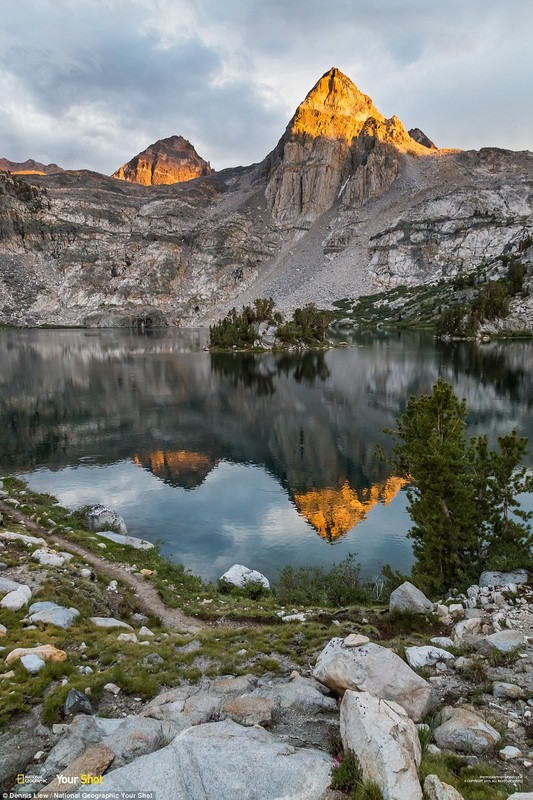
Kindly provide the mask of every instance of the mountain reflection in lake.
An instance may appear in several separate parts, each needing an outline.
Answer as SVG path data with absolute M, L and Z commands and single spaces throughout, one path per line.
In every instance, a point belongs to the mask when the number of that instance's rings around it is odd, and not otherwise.
M 370 577 L 385 563 L 408 571 L 412 554 L 405 534 L 409 525 L 403 484 L 378 457 L 375 446 L 391 447 L 383 428 L 392 427 L 410 395 L 428 391 L 441 374 L 469 404 L 471 434 L 487 432 L 492 441 L 513 427 L 532 439 L 532 346 L 530 342 L 440 344 L 422 335 L 358 336 L 351 347 L 298 354 L 211 354 L 203 351 L 205 331 L 160 332 L 148 337 L 120 331 L 0 331 L 0 470 L 22 474 L 36 490 L 50 492 L 71 507 L 100 501 L 122 512 L 131 534 L 162 541 L 162 552 L 183 562 L 194 572 L 214 579 L 235 561 L 259 569 L 275 581 L 279 566 L 338 562 L 353 551 Z

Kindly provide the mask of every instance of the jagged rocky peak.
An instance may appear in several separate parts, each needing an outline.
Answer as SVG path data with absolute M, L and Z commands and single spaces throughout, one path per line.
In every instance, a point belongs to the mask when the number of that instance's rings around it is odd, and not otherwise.
M 384 123 L 385 119 L 374 105 L 370 97 L 360 91 L 356 85 L 337 68 L 332 68 L 320 78 L 297 109 L 287 128 L 287 134 L 292 135 L 304 134 L 314 137 L 322 136 L 343 138 L 349 141 L 359 134 L 365 121 L 371 117 Z
M 199 155 L 192 144 L 182 136 L 175 135 L 164 139 L 158 140 L 113 173 L 112 177 L 147 186 L 179 183 L 210 174 L 214 171 L 208 162 Z
M 428 149 L 413 139 L 397 117 L 385 118 L 374 105 L 370 97 L 361 92 L 355 84 L 337 68 L 331 68 L 317 83 L 298 107 L 278 145 L 265 162 L 269 176 L 266 193 L 274 218 L 287 225 L 310 223 L 338 201 L 345 206 L 355 206 L 363 204 L 385 192 L 397 177 L 400 166 L 399 153 L 428 154 Z
M 409 136 L 421 145 L 429 149 L 433 149 L 434 150 L 438 149 L 434 143 L 421 129 L 417 128 L 413 128 L 408 131 Z

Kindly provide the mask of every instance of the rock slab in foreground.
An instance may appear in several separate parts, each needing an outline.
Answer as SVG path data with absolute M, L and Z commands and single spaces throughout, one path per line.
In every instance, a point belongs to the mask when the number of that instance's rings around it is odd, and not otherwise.
M 384 800 L 422 800 L 422 791 L 418 776 L 417 768 L 421 760 L 421 750 L 416 727 L 407 715 L 403 708 L 396 703 L 379 699 L 366 692 L 355 692 L 347 690 L 341 703 L 340 718 L 340 728 L 344 749 L 353 752 L 357 758 L 365 781 L 374 782 L 380 787 Z
M 136 537 L 120 533 L 112 532 L 114 531 L 100 530 L 102 531 L 97 531 L 98 535 L 116 543 L 132 547 L 135 549 L 146 550 L 151 549 L 155 546 L 146 540 Z
M 267 800 L 321 800 L 330 783 L 331 758 L 324 753 L 314 749 L 298 749 L 278 740 L 261 727 L 245 728 L 230 720 L 188 727 L 167 746 L 153 753 L 138 758 L 126 766 L 108 773 L 102 786 L 91 787 L 91 792 L 97 795 L 115 791 L 154 792 L 159 800 Z M 78 791 L 71 796 L 80 797 Z
M 432 689 L 428 682 L 415 673 L 401 658 L 387 648 L 371 643 L 355 648 L 346 647 L 341 638 L 333 638 L 319 655 L 313 674 L 314 678 L 340 695 L 346 690 L 356 690 L 370 693 L 378 698 L 393 701 L 402 706 L 410 717 L 416 722 L 424 718 L 432 706 Z
M 420 614 L 425 614 L 433 611 L 433 603 L 419 589 L 409 582 L 406 581 L 394 590 L 390 595 L 389 608 L 390 611 L 409 612 Z
M 235 564 L 226 572 L 221 576 L 220 580 L 238 587 L 242 588 L 248 583 L 261 583 L 266 589 L 270 589 L 270 584 L 267 578 L 262 573 L 239 564 Z

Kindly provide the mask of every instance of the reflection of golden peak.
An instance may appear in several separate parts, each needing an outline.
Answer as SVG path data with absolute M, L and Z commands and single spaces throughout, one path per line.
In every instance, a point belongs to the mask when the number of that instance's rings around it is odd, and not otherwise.
M 340 489 L 329 488 L 312 490 L 302 494 L 296 494 L 294 498 L 299 513 L 306 518 L 323 538 L 332 541 L 345 534 L 366 517 L 367 513 L 380 502 L 388 505 L 400 490 L 408 482 L 402 478 L 392 476 L 384 482 L 376 484 L 359 492 L 351 488 L 346 481 Z
M 198 452 L 185 450 L 171 451 L 156 450 L 148 453 L 136 454 L 133 459 L 134 463 L 148 469 L 156 476 L 173 484 L 187 488 L 192 488 L 201 484 L 216 462 L 207 455 Z

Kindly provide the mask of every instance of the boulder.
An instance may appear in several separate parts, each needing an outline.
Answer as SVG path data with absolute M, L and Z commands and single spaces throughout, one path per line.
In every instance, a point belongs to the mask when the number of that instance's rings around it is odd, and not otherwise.
M 26 670 L 31 673 L 34 674 L 38 673 L 45 665 L 45 661 L 35 653 L 25 655 L 21 656 L 20 661 Z
M 440 748 L 478 754 L 493 748 L 501 738 L 497 730 L 475 713 L 462 707 L 453 709 L 448 707 L 443 710 L 443 717 L 446 721 L 434 730 L 435 741 Z
M 346 647 L 357 647 L 361 646 L 370 642 L 369 638 L 363 635 L 359 634 L 350 634 L 344 639 L 344 643 Z
M 373 643 L 354 648 L 347 647 L 341 638 L 333 638 L 319 655 L 313 674 L 318 681 L 339 694 L 348 689 L 368 692 L 381 699 L 391 700 L 400 704 L 414 721 L 420 721 L 430 709 L 432 704 L 432 693 L 431 686 L 411 669 L 403 660 L 392 651 Z
M 15 591 L 22 585 L 15 581 L 5 577 L 0 576 L 0 595 L 4 595 L 10 592 Z
M 86 694 L 74 688 L 68 692 L 63 708 L 65 716 L 81 713 L 92 715 L 92 706 L 90 701 Z
M 476 649 L 483 654 L 488 655 L 495 649 L 502 653 L 509 653 L 526 643 L 526 637 L 521 633 L 514 630 L 502 630 L 477 639 L 475 643 Z
M 10 611 L 18 611 L 26 605 L 31 597 L 31 591 L 28 586 L 22 585 L 16 590 L 10 592 L 4 596 L 0 602 L 0 606 Z
M 482 622 L 482 618 L 474 617 L 476 618 L 465 619 L 456 623 L 453 628 L 451 637 L 457 646 L 467 640 L 471 640 L 477 636 L 481 630 Z
M 413 668 L 417 668 L 435 665 L 439 661 L 447 661 L 454 660 L 455 656 L 449 652 L 441 648 L 434 646 L 412 646 L 405 649 L 405 654 L 409 665 Z
M 452 786 L 440 780 L 437 775 L 432 774 L 427 776 L 424 782 L 424 792 L 428 799 L 429 800 L 464 800 L 462 795 Z
M 72 607 L 68 608 L 60 606 L 44 609 L 30 614 L 29 619 L 32 624 L 40 623 L 53 625 L 64 629 L 69 628 L 80 614 L 78 610 Z
M 114 768 L 121 766 L 142 755 L 148 754 L 169 744 L 177 733 L 176 729 L 170 722 L 156 720 L 141 716 L 132 716 L 120 721 L 118 727 L 101 741 L 102 745 L 106 746 L 115 753 Z
M 144 550 L 153 549 L 154 544 L 146 540 L 128 535 L 105 530 L 97 530 L 98 535 L 107 539 L 126 546 L 129 546 L 135 549 Z
M 132 632 L 133 630 L 132 626 L 125 622 L 116 619 L 111 617 L 91 617 L 90 620 L 95 626 L 102 628 L 107 628 L 120 627 Z
M 500 759 L 504 761 L 512 760 L 521 756 L 522 752 L 519 748 L 509 745 L 500 750 L 498 754 Z
M 139 757 L 126 766 L 107 773 L 104 784 L 91 786 L 91 793 L 96 795 L 112 792 L 154 792 L 159 800 L 280 800 L 320 800 L 330 784 L 332 761 L 328 755 L 317 750 L 305 748 L 297 749 L 277 739 L 261 727 L 244 727 L 230 720 L 190 727 L 176 736 L 170 744 L 150 754 Z M 79 797 L 82 790 L 76 790 L 71 797 Z
M 481 575 L 479 581 L 479 587 L 498 586 L 504 586 L 508 584 L 516 584 L 518 585 L 527 583 L 528 579 L 528 572 L 524 569 L 520 569 L 512 572 L 484 571 Z
M 421 760 L 421 750 L 416 727 L 407 715 L 403 708 L 396 703 L 378 699 L 367 692 L 355 692 L 348 690 L 344 695 L 340 712 L 340 728 L 344 749 L 354 753 L 359 763 L 364 781 L 375 782 L 381 790 L 384 800 L 422 800 L 422 791 L 418 777 L 417 768 Z
M 0 531 L 0 540 L 20 542 L 28 546 L 39 544 L 45 545 L 45 540 L 42 538 L 32 536 L 8 531 Z
M 439 647 L 446 648 L 453 647 L 454 643 L 450 637 L 434 637 L 429 641 Z
M 110 509 L 103 505 L 99 504 L 92 507 L 85 515 L 85 523 L 90 530 L 97 531 L 105 531 L 111 528 L 115 529 L 119 533 L 127 535 L 127 528 L 123 517 L 116 511 Z
M 25 655 L 35 654 L 45 661 L 56 661 L 61 662 L 67 660 L 67 653 L 49 644 L 45 645 L 41 645 L 31 648 L 17 648 L 11 651 L 7 656 L 5 660 L 6 665 L 8 666 Z
M 32 559 L 36 561 L 43 566 L 55 566 L 59 567 L 65 565 L 65 558 L 54 551 L 50 551 L 44 548 L 35 550 L 32 554 Z
M 492 691 L 495 698 L 500 699 L 520 699 L 524 697 L 525 692 L 522 688 L 515 684 L 497 681 L 494 682 Z
M 245 566 L 239 564 L 235 564 L 221 576 L 220 580 L 240 588 L 244 587 L 248 583 L 260 583 L 267 589 L 271 588 L 268 580 L 264 575 L 257 571 L 250 569 Z
M 412 613 L 425 614 L 433 610 L 433 604 L 419 589 L 409 582 L 405 582 L 396 589 L 390 594 L 389 611 L 412 612 Z

